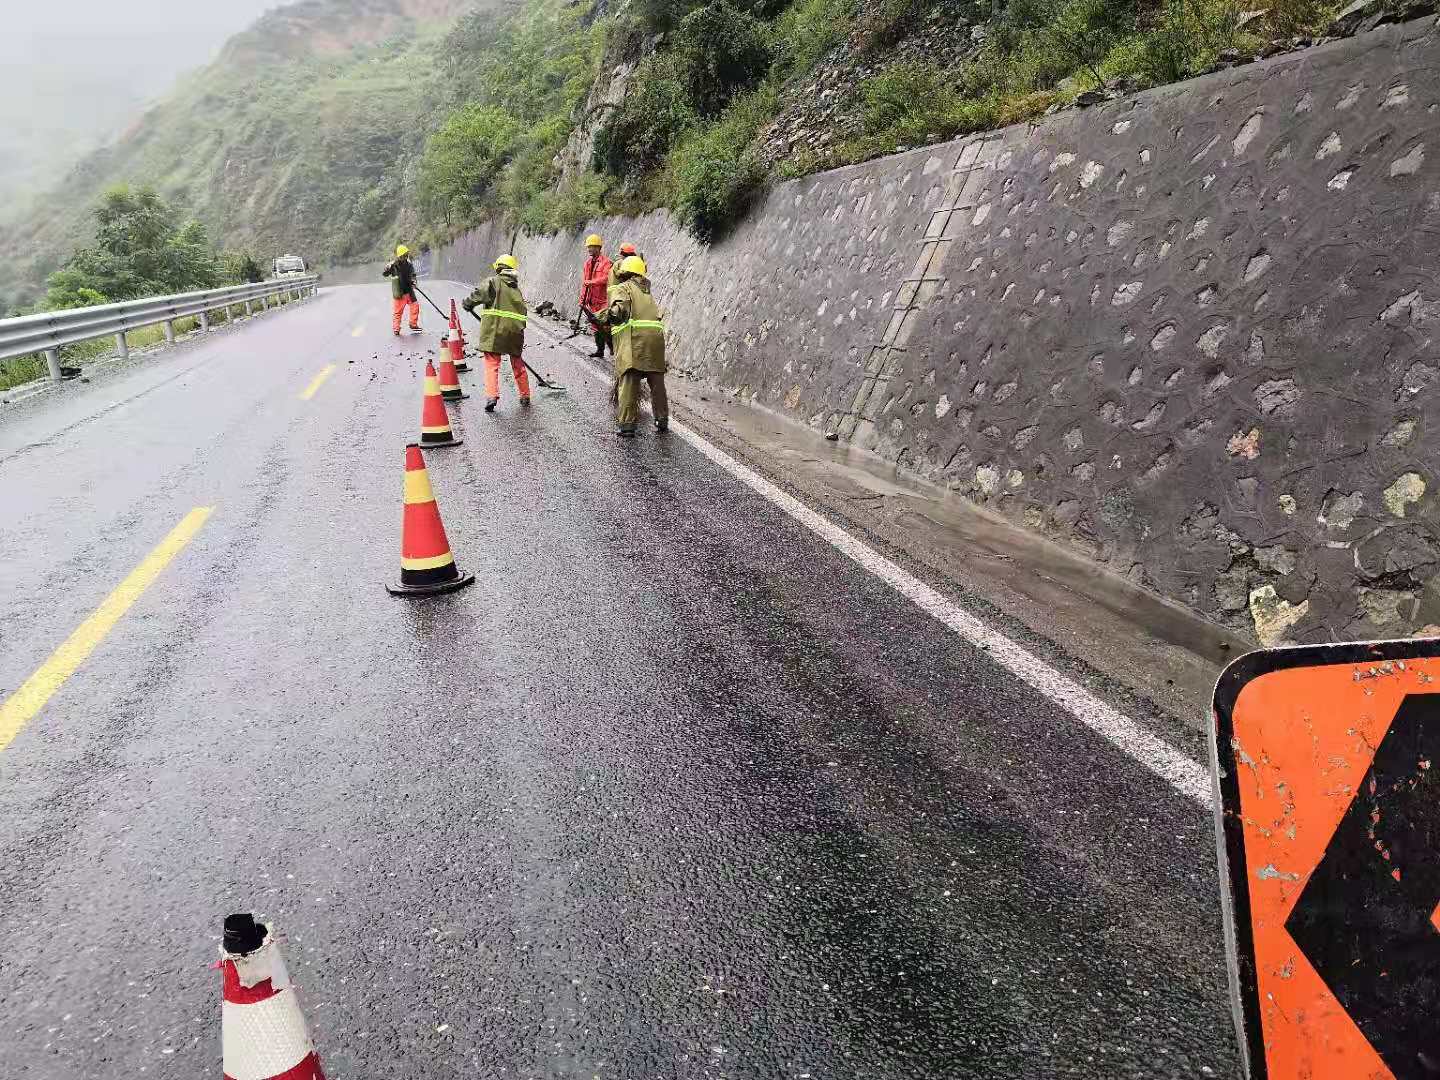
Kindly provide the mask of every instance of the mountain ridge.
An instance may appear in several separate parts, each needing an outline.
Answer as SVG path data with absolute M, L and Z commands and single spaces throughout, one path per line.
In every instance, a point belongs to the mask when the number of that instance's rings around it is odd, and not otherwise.
M 86 155 L 23 216 L 0 225 L 0 244 L 19 255 L 0 267 L 0 308 L 7 309 L 35 300 L 45 281 L 91 234 L 88 211 L 105 189 L 118 184 L 151 185 L 206 225 L 217 242 L 228 248 L 253 250 L 262 263 L 273 254 L 294 249 L 316 263 L 371 254 L 388 226 L 404 227 L 407 174 L 424 143 L 441 78 L 433 55 L 461 15 L 484 5 L 473 0 L 306 0 L 270 11 L 227 41 L 211 64 L 182 75 L 166 95 L 138 115 L 116 139 Z

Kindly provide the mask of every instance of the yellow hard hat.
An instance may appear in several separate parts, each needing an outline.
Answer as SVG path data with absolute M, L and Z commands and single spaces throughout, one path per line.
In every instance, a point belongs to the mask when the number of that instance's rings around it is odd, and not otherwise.
M 590 234 L 585 241 L 585 246 L 603 246 L 602 238 L 597 234 Z
M 618 272 L 643 276 L 648 272 L 644 260 L 637 255 L 631 255 L 624 259 L 620 264 Z
M 404 245 L 399 245 L 396 249 L 396 257 L 398 258 L 409 254 L 409 249 Z
M 517 269 L 518 264 L 513 255 L 507 253 L 498 256 L 493 265 L 495 269 L 506 268 L 513 270 Z

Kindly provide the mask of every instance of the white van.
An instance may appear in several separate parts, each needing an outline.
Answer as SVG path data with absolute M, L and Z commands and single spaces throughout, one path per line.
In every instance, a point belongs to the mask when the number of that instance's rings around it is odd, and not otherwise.
M 307 268 L 304 259 L 295 255 L 287 254 L 276 258 L 273 262 L 273 276 L 279 278 L 306 276 Z

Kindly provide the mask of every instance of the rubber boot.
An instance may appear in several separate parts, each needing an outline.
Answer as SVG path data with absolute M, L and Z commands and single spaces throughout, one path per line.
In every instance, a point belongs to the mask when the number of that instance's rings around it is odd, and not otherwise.
M 521 406 L 527 408 L 531 406 L 531 398 L 528 396 L 519 398 L 519 402 Z
M 669 418 L 658 418 L 653 421 L 657 432 L 667 432 L 669 429 Z
M 634 428 L 617 428 L 616 435 L 622 438 L 633 438 L 636 436 L 636 432 Z
M 484 407 L 486 412 L 493 412 L 497 406 L 499 399 L 497 398 L 488 398 Z

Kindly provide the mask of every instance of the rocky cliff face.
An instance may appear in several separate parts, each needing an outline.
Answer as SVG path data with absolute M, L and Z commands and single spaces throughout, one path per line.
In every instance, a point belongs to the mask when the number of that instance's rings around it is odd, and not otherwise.
M 829 431 L 1029 527 L 1063 540 L 1140 584 L 1267 644 L 1440 632 L 1440 398 L 1440 280 L 1433 254 L 1440 231 L 1440 168 L 1433 118 L 1440 105 L 1440 32 L 1426 19 L 1025 125 L 781 184 L 725 243 L 704 249 L 663 213 L 588 223 L 608 238 L 636 241 L 652 266 L 678 372 Z M 576 290 L 578 235 L 521 239 L 519 254 L 529 295 L 567 307 Z M 442 253 L 440 273 L 471 280 L 497 240 L 480 232 Z

